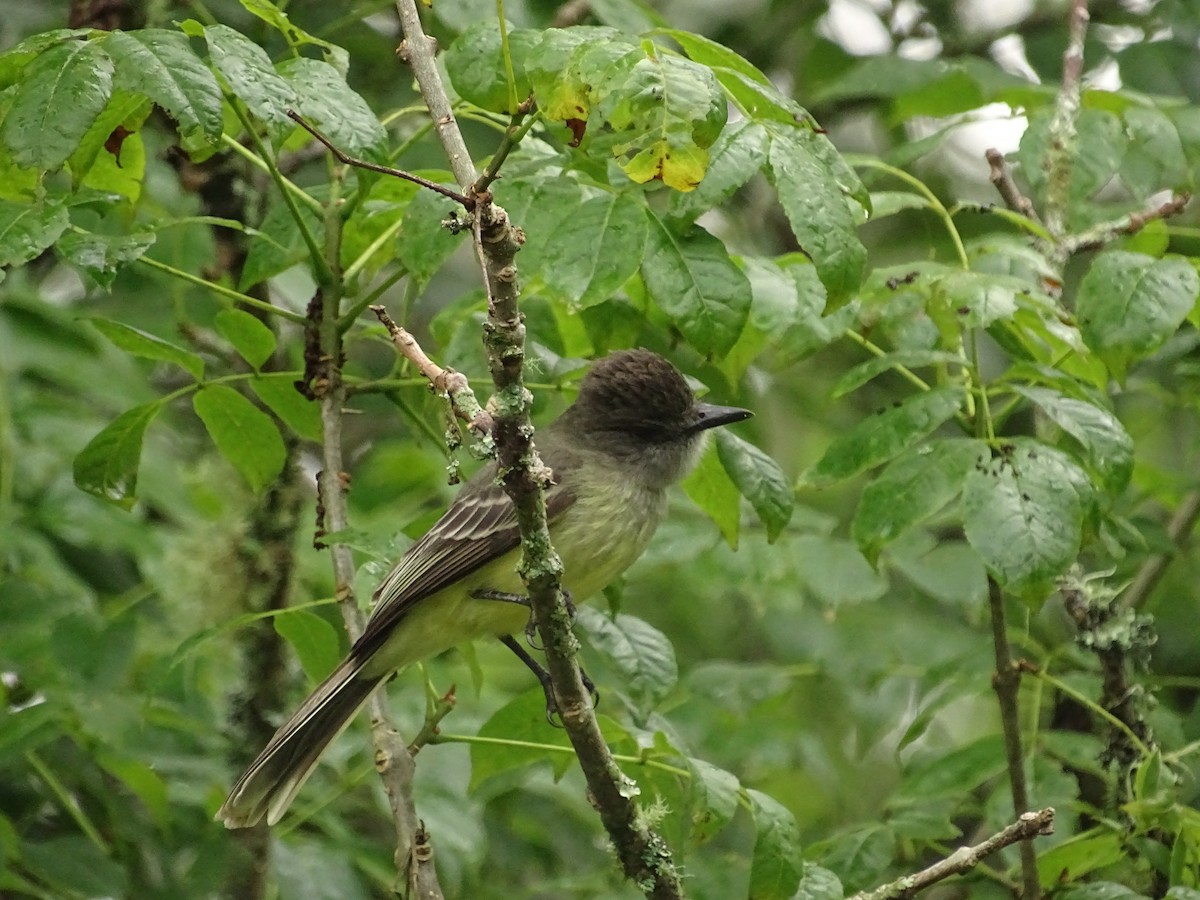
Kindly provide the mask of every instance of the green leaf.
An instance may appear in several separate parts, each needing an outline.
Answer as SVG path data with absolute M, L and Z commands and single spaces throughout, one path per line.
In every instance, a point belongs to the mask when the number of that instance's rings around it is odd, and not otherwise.
M 183 146 L 196 159 L 208 158 L 218 147 L 223 128 L 221 90 L 211 70 L 193 51 L 188 38 L 180 32 L 151 28 L 127 32 L 115 30 L 100 39 L 101 46 L 112 58 L 116 66 L 114 87 L 147 97 L 177 123 Z
M 1094 828 L 1072 837 L 1040 853 L 1037 859 L 1038 880 L 1046 890 L 1056 885 L 1081 879 L 1093 871 L 1121 863 L 1126 855 L 1120 835 L 1105 828 Z M 1127 896 L 1136 897 L 1131 891 Z M 1108 894 L 1114 900 L 1116 895 Z
M 89 35 L 89 29 L 55 29 L 30 36 L 0 54 L 0 88 L 4 88 L 16 83 L 32 61 L 48 49 L 62 43 L 85 38 Z
M 1083 337 L 1088 346 L 1100 355 L 1120 379 L 1130 363 L 1155 351 L 1178 329 L 1194 305 L 1200 290 L 1200 276 L 1189 262 L 1181 257 L 1169 257 L 1159 260 L 1140 254 L 1111 250 L 1096 256 L 1081 282 L 1076 300 L 1076 314 Z
M 1127 110 L 1123 116 L 1129 144 L 1119 171 L 1120 177 L 1132 196 L 1137 198 L 1148 197 L 1163 189 L 1179 190 L 1188 187 L 1188 169 L 1187 158 L 1179 130 L 1167 115 L 1155 108 L 1135 106 Z
M 762 72 L 734 51 L 703 36 L 675 29 L 659 28 L 654 33 L 671 37 L 682 47 L 689 58 L 710 68 L 720 85 L 746 114 L 747 118 L 758 121 L 769 120 L 793 124 L 808 114 L 796 102 L 780 92 Z
M 141 95 L 116 88 L 105 108 L 82 137 L 67 161 L 76 187 L 82 184 L 102 192 L 119 194 L 133 201 L 139 196 L 145 167 L 144 149 L 139 132 L 153 108 L 151 102 Z
M 613 28 L 584 26 L 567 27 L 544 31 L 526 63 L 526 70 L 540 110 L 550 121 L 589 120 L 595 100 L 594 86 L 608 83 L 617 72 L 628 71 L 643 54 L 627 37 Z
M 962 387 L 946 387 L 932 390 L 915 395 L 862 421 L 848 432 L 834 440 L 822 458 L 807 474 L 806 481 L 815 486 L 827 485 L 845 479 L 890 460 L 928 435 L 957 412 L 963 403 Z
M 691 345 L 704 354 L 722 354 L 735 343 L 747 319 L 751 299 L 749 282 L 729 257 L 723 243 L 698 226 L 692 226 L 679 235 L 662 220 L 652 214 L 645 258 L 642 263 L 642 274 L 650 297 L 671 319 Z
M 224 25 L 211 25 L 204 30 L 213 64 L 230 89 L 267 128 L 273 141 L 282 141 L 296 126 L 286 114 L 287 109 L 298 109 L 301 101 L 291 83 L 278 74 L 265 51 L 247 37 Z
M 963 328 L 987 328 L 997 321 L 1013 319 L 1018 307 L 1017 300 L 1018 292 L 1028 290 L 1028 285 L 1018 279 L 984 273 L 959 271 L 951 272 L 933 280 L 932 287 L 937 303 L 931 304 L 930 311 L 946 335 L 953 335 L 953 340 L 957 343 Z
M 949 752 L 915 761 L 907 767 L 898 790 L 894 793 L 892 803 L 898 805 L 921 805 L 944 798 L 960 799 L 969 795 L 982 784 L 1004 771 L 1006 764 L 1003 739 L 999 734 L 990 734 Z
M 1081 445 L 1091 466 L 1101 475 L 1105 489 L 1114 494 L 1120 492 L 1128 483 L 1133 471 L 1133 442 L 1120 421 L 1112 412 L 1088 402 L 1068 397 L 1052 389 L 1014 385 L 1014 390 L 1034 402 L 1053 421 Z
M 738 807 L 740 784 L 736 776 L 725 770 L 702 760 L 688 757 L 686 762 L 692 774 L 689 802 L 691 821 L 691 839 L 698 844 L 706 842 L 718 833 L 733 819 Z
M 777 463 L 760 449 L 730 432 L 722 430 L 715 436 L 719 460 L 742 496 L 746 498 L 766 527 L 768 543 L 773 543 L 791 519 L 795 499 L 792 485 Z
M 695 190 L 688 192 L 672 192 L 668 207 L 668 215 L 673 219 L 690 223 L 704 213 L 718 206 L 730 197 L 761 169 L 766 160 L 767 148 L 767 131 L 760 125 L 747 119 L 725 128 L 711 149 L 705 175 Z
M 534 689 L 517 696 L 494 713 L 478 730 L 478 737 L 499 739 L 500 743 L 492 744 L 482 742 L 470 744 L 471 774 L 469 790 L 473 792 L 491 778 L 515 770 L 524 769 L 541 762 L 549 762 L 559 777 L 575 762 L 570 742 L 564 730 L 548 727 L 546 721 L 545 695 L 541 689 Z
M 750 803 L 756 831 L 755 843 L 752 857 L 748 900 L 789 900 L 798 888 L 803 871 L 799 832 L 795 819 L 788 809 L 768 795 L 749 788 L 746 795 Z
M 120 349 L 139 357 L 172 363 L 182 367 L 198 380 L 202 378 L 204 373 L 204 361 L 200 356 L 151 334 L 118 321 L 97 317 L 87 320 L 111 342 Z
M 1086 476 L 1065 454 L 1031 439 L 1019 438 L 968 474 L 963 491 L 963 516 L 967 540 L 981 556 L 992 575 L 1013 594 L 1032 601 L 1039 601 L 1077 557 L 1081 540 L 1084 506 L 1090 487 Z
M 109 289 L 120 270 L 143 255 L 155 241 L 156 235 L 152 232 L 144 232 L 121 235 L 69 232 L 56 242 L 55 249 L 64 260 L 82 269 L 105 289 Z
M 70 223 L 68 211 L 62 202 L 51 198 L 47 198 L 40 203 L 33 205 L 0 200 L 0 267 L 20 265 L 34 259 L 59 239 Z
M 596 109 L 603 122 L 591 122 L 591 129 L 613 128 L 614 134 L 606 138 L 625 173 L 638 185 L 656 179 L 679 191 L 693 191 L 704 177 L 708 164 L 708 148 L 714 143 L 726 123 L 727 105 L 716 80 L 708 68 L 674 55 L 658 54 L 636 61 L 634 67 L 612 84 L 592 85 L 599 97 Z
M 874 600 L 884 596 L 888 589 L 888 581 L 875 571 L 855 546 L 848 541 L 823 535 L 805 534 L 797 537 L 790 543 L 790 554 L 804 585 L 811 594 L 827 606 L 831 607 Z
M 168 828 L 170 821 L 170 804 L 167 784 L 163 776 L 145 762 L 137 758 L 119 755 L 111 751 L 98 749 L 95 753 L 95 760 L 102 768 L 129 789 L 150 812 L 156 825 L 161 828 Z
M 278 430 L 269 416 L 257 408 L 237 391 L 223 385 L 207 385 L 193 396 L 193 407 L 220 451 L 256 491 L 261 491 L 281 473 L 286 459 L 286 449 Z
M 838 836 L 827 842 L 829 846 L 822 846 L 821 861 L 840 876 L 849 892 L 883 880 L 883 873 L 897 855 L 896 834 L 887 825 L 869 824 Z
M 347 50 L 313 35 L 296 26 L 285 12 L 269 0 L 238 0 L 244 9 L 281 32 L 291 47 L 307 45 L 317 46 L 322 52 L 326 60 L 343 78 L 349 69 L 349 58 Z
M 502 179 L 494 185 L 497 200 L 508 211 L 511 222 L 518 222 L 528 237 L 517 260 L 523 281 L 541 277 L 549 272 L 550 266 L 546 260 L 560 258 L 566 249 L 557 239 L 557 230 L 565 212 L 583 204 L 585 197 L 580 184 L 572 179 L 535 176 L 527 178 Z
M 70 156 L 85 133 L 106 105 L 113 89 L 113 62 L 97 42 L 71 41 L 51 47 L 31 62 L 25 72 L 9 112 L 0 128 L 0 140 L 11 149 L 13 157 L 18 164 L 45 170 L 57 170 Z
M 338 633 L 328 621 L 306 609 L 288 609 L 273 617 L 275 631 L 293 647 L 306 674 L 314 682 L 322 681 L 338 664 L 341 657 L 340 639 Z
M 290 208 L 280 200 L 270 206 L 264 219 L 250 246 L 239 282 L 239 289 L 243 291 L 279 274 L 309 258 L 309 250 Z M 302 220 L 311 233 L 320 237 L 323 233 L 324 225 L 320 213 L 305 204 L 300 204 L 298 208 Z
M 874 564 L 882 548 L 913 526 L 937 512 L 959 494 L 968 471 L 987 454 L 987 446 L 979 441 L 960 439 L 940 439 L 922 444 L 891 462 L 863 492 L 852 525 L 852 537 L 867 558 Z
M 421 190 L 413 198 L 405 210 L 396 245 L 397 256 L 413 278 L 422 283 L 427 282 L 466 239 L 470 229 L 453 233 L 441 224 L 459 209 L 457 204 L 428 190 Z M 418 172 L 438 182 L 449 178 L 447 173 Z
M 876 221 L 896 214 L 903 211 L 914 209 L 926 209 L 930 208 L 930 202 L 925 196 L 911 192 L 903 191 L 879 191 L 870 193 L 871 203 L 871 221 Z
M 827 869 L 815 865 L 805 864 L 803 876 L 794 900 L 843 900 L 846 894 L 840 881 L 836 875 Z
M 303 57 L 287 59 L 279 65 L 278 72 L 294 86 L 297 99 L 296 110 L 312 123 L 316 125 L 339 147 L 352 155 L 381 160 L 386 154 L 386 131 L 363 98 L 347 84 L 343 75 L 327 62 Z
M 115 503 L 125 509 L 131 508 L 136 499 L 137 475 L 145 430 L 163 406 L 157 401 L 127 410 L 110 423 L 95 436 L 74 459 L 73 468 L 74 482 L 81 490 Z
M 684 491 L 718 526 L 724 539 L 732 548 L 736 549 L 740 530 L 740 505 L 738 489 L 720 463 L 716 446 L 711 444 L 705 450 L 695 468 L 683 482 Z
M 947 351 L 923 350 L 914 350 L 891 353 L 869 359 L 847 371 L 839 378 L 831 392 L 832 397 L 839 398 L 866 384 L 883 373 L 894 369 L 905 368 L 909 369 L 956 363 L 961 364 L 961 356 Z
M 577 610 L 577 620 L 592 647 L 604 657 L 624 679 L 624 686 L 640 710 L 649 712 L 668 694 L 673 690 L 678 680 L 678 669 L 673 646 L 664 634 L 643 620 L 626 614 L 611 616 L 589 607 L 582 607 Z
M 543 265 L 543 279 L 549 288 L 563 298 L 573 310 L 583 309 L 606 301 L 636 274 L 644 254 L 647 235 L 647 219 L 643 203 L 634 195 L 606 193 L 564 210 L 565 214 L 554 229 Z
M 295 433 L 303 439 L 319 442 L 322 438 L 322 426 L 318 404 L 307 399 L 296 390 L 295 385 L 298 373 L 284 373 L 282 374 L 261 375 L 249 381 L 250 387 L 263 403 Z
M 1120 118 L 1107 110 L 1083 108 L 1076 122 L 1078 135 L 1075 141 L 1068 192 L 1071 202 L 1067 208 L 1073 211 L 1069 225 L 1094 224 L 1083 219 L 1077 223 L 1073 219 L 1089 212 L 1087 202 L 1118 173 L 1127 151 L 1128 138 Z M 1031 115 L 1028 127 L 1022 137 L 1017 155 L 1022 174 L 1038 195 L 1043 195 L 1047 188 L 1043 161 L 1051 140 L 1050 134 L 1053 109 L 1048 107 Z
M 269 327 L 253 314 L 241 309 L 227 309 L 219 312 L 215 318 L 215 328 L 238 352 L 253 368 L 258 369 L 269 359 L 276 348 L 276 337 Z
M 841 186 L 814 146 L 819 136 L 804 127 L 787 128 L 776 126 L 771 129 L 771 142 L 768 157 L 770 175 L 797 242 L 813 263 L 827 291 L 830 310 L 842 306 L 862 281 L 866 259 L 866 251 L 857 235 L 855 220 Z
M 509 103 L 513 96 L 519 105 L 533 90 L 525 73 L 524 59 L 536 46 L 541 36 L 537 31 L 514 29 L 509 23 L 508 35 L 515 79 L 515 90 L 510 93 L 503 56 L 503 49 L 498 19 L 494 17 L 476 22 L 463 31 L 441 56 L 455 91 L 465 100 L 489 111 L 510 115 L 517 111 Z

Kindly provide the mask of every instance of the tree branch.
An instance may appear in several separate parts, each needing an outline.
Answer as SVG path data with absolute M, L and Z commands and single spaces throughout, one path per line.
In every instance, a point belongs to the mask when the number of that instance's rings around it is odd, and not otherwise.
M 899 900 L 910 897 L 917 892 L 951 876 L 964 873 L 976 867 L 988 856 L 1018 841 L 1029 841 L 1036 836 L 1053 834 L 1054 808 L 1047 808 L 1039 811 L 1022 813 L 1017 821 L 977 845 L 959 848 L 948 857 L 917 873 L 902 878 L 869 892 L 860 892 L 852 896 L 849 900 Z
M 286 114 L 323 145 L 343 164 L 406 180 L 419 185 L 457 202 L 469 210 L 473 209 L 475 202 L 466 196 L 427 179 L 400 169 L 370 162 L 346 153 L 295 111 L 288 108 Z
M 471 157 L 452 111 L 448 95 L 442 82 L 435 58 L 436 40 L 424 34 L 415 0 L 397 0 L 396 4 L 404 39 L 397 51 L 398 57 L 412 68 L 422 97 L 427 105 L 437 135 L 442 144 L 455 179 L 464 190 L 476 180 L 477 174 Z
M 1152 221 L 1172 217 L 1181 214 L 1190 200 L 1190 193 L 1181 193 L 1172 196 L 1169 200 L 1152 209 L 1132 213 L 1109 222 L 1099 224 L 1077 235 L 1064 236 L 1059 245 L 1059 253 L 1065 258 L 1081 251 L 1099 247 L 1118 237 L 1136 233 Z
M 1050 128 L 1050 140 L 1044 163 L 1047 180 L 1045 212 L 1046 223 L 1056 240 L 1065 236 L 1065 213 L 1069 203 L 1069 187 L 1076 152 L 1077 120 L 1080 109 L 1084 43 L 1089 17 L 1087 0 L 1072 0 L 1069 22 L 1068 44 L 1063 56 L 1063 75 Z
M 341 221 L 335 179 L 326 211 L 324 252 L 332 275 L 309 302 L 306 333 L 304 391 L 319 401 L 322 427 L 322 469 L 317 478 L 322 517 L 317 532 L 343 532 L 348 526 L 346 499 L 349 477 L 345 472 L 342 444 L 342 412 L 347 392 L 342 378 L 343 346 L 339 318 L 343 288 L 340 265 Z M 412 779 L 416 767 L 404 741 L 390 722 L 385 690 L 375 691 L 366 705 L 369 713 L 376 766 L 386 791 L 397 836 L 395 867 L 411 895 L 427 900 L 438 900 L 442 897 L 427 836 L 418 819 L 412 797 Z M 351 548 L 339 541 L 330 546 L 336 596 L 346 629 L 352 642 L 361 637 L 365 621 L 355 599 L 353 584 L 355 572 Z
M 1004 201 L 1007 208 L 1026 217 L 1037 224 L 1041 221 L 1030 199 L 1023 195 L 1015 183 L 1002 153 L 995 149 L 988 149 L 985 154 L 990 167 L 989 178 Z
M 529 413 L 532 399 L 522 380 L 525 328 L 518 306 L 517 271 L 513 261 L 524 234 L 510 224 L 505 211 L 492 205 L 489 193 L 476 195 L 474 234 L 488 295 L 488 311 L 484 339 L 496 391 L 490 405 L 494 407 L 494 431 L 500 476 L 516 510 L 522 541 L 523 558 L 519 567 L 538 626 L 564 727 L 575 749 L 593 799 L 627 876 L 653 898 L 679 898 L 683 893 L 666 844 L 646 823 L 632 797 L 629 779 L 617 768 L 600 731 L 575 658 L 577 645 L 559 583 L 562 565 L 550 542 L 543 491 L 550 474 L 537 455 Z M 458 183 L 466 190 L 478 177 L 456 122 L 434 58 L 434 47 L 423 32 L 415 0 L 396 0 L 405 38 L 400 54 L 411 65 Z
M 1014 810 L 1028 809 L 1029 804 L 1020 726 L 1018 698 L 1021 676 L 1020 667 L 1013 660 L 1008 642 L 1004 594 L 999 584 L 989 576 L 989 601 L 996 667 L 993 677 L 993 686 L 999 703 L 1011 792 Z M 1023 900 L 1039 900 L 1040 886 L 1037 874 L 1036 858 L 1031 842 L 1025 839 L 1020 846 L 1022 868 Z

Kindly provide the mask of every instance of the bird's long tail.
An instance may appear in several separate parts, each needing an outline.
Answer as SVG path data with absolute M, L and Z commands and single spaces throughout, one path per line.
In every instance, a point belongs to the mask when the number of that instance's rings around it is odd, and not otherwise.
M 361 676 L 363 661 L 350 656 L 318 686 L 302 706 L 274 735 L 263 750 L 237 782 L 215 817 L 229 828 L 250 827 L 265 817 L 272 826 L 280 819 L 330 743 L 342 732 L 383 679 Z

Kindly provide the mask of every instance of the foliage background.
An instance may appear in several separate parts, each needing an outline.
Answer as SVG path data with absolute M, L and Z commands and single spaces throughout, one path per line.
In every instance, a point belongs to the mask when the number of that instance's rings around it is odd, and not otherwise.
M 1041 668 L 1023 680 L 1020 699 L 1031 805 L 1058 808 L 1057 835 L 1039 842 L 1041 886 L 1077 896 L 1195 896 L 1200 836 L 1195 809 L 1196 559 L 1187 536 L 1167 527 L 1196 491 L 1195 214 L 1152 223 L 1113 248 L 1142 258 L 1029 253 L 1026 227 L 985 208 L 956 209 L 953 221 L 983 276 L 1024 278 L 1022 290 L 1064 293 L 1067 311 L 1132 271 L 1167 258 L 1183 287 L 1136 294 L 1142 305 L 1179 294 L 1188 302 L 1136 343 L 1091 335 L 1074 353 L 1021 353 L 1036 325 L 1007 307 L 971 293 L 972 322 L 939 331 L 939 294 L 899 292 L 887 282 L 956 261 L 953 237 L 921 191 L 878 164 L 910 172 L 945 203 L 997 203 L 982 150 L 1001 143 L 1039 206 L 1048 191 L 1040 169 L 1066 46 L 1065 8 L 1040 2 L 988 18 L 996 4 L 665 3 L 655 16 L 735 49 L 804 104 L 842 152 L 858 154 L 876 213 L 858 232 L 867 249 L 867 283 L 840 319 L 822 319 L 793 284 L 785 316 L 756 305 L 742 343 L 719 350 L 626 285 L 578 316 L 569 315 L 554 277 L 581 249 L 549 238 L 574 209 L 570 196 L 531 195 L 547 144 L 519 148 L 496 191 L 531 236 L 522 257 L 540 418 L 562 407 L 588 353 L 641 344 L 663 350 L 720 398 L 758 411 L 737 433 L 767 452 L 798 490 L 785 528 L 757 518 L 712 456 L 619 592 L 625 633 L 587 614 L 585 662 L 606 698 L 600 710 L 617 751 L 678 765 L 681 753 L 733 774 L 746 790 L 735 812 L 724 776 L 634 765 L 696 897 L 791 896 L 797 848 L 850 891 L 871 886 L 999 828 L 1014 817 L 996 697 L 985 558 L 1004 581 L 1013 652 Z M 268 873 L 253 872 L 262 851 L 209 821 L 234 772 L 256 752 L 269 722 L 333 664 L 340 627 L 331 601 L 276 616 L 271 611 L 332 596 L 328 561 L 312 547 L 313 410 L 254 394 L 286 422 L 285 477 L 274 479 L 270 462 L 220 453 L 187 399 L 166 403 L 147 433 L 131 510 L 79 490 L 75 459 L 118 414 L 191 386 L 190 362 L 93 323 L 98 316 L 145 331 L 202 358 L 210 378 L 246 372 L 247 345 L 265 369 L 297 371 L 303 344 L 294 323 L 277 323 L 277 349 L 209 289 L 144 264 L 89 266 L 62 244 L 8 269 L 0 286 L 0 667 L 7 696 L 0 732 L 0 891 L 16 896 L 382 896 L 393 878 L 391 837 L 362 724 L 341 740 L 272 840 Z M 441 693 L 458 684 L 458 706 L 418 759 L 417 796 L 450 897 L 637 897 L 618 877 L 567 755 L 544 746 L 508 753 L 475 735 L 563 744 L 541 721 L 540 694 L 501 647 L 481 646 L 400 675 L 389 694 L 402 733 L 414 734 L 425 716 L 424 677 Z M 1050 483 L 1041 519 L 1048 544 L 1075 528 L 1075 547 L 1016 573 L 965 537 L 955 490 L 895 540 L 854 518 L 882 456 L 834 471 L 852 448 L 833 442 L 915 394 L 895 364 L 854 392 L 841 392 L 847 373 L 870 356 L 843 328 L 911 355 L 971 348 L 979 380 L 998 385 L 995 448 L 1019 435 L 1061 447 L 1093 489 L 1068 515 Z M 1164 0 L 1148 10 L 1097 1 L 1085 50 L 1089 79 L 1064 215 L 1071 233 L 1157 203 L 1200 175 L 1200 17 L 1188 2 Z M 73 206 L 72 225 L 103 236 L 155 232 L 151 260 L 235 288 L 301 312 L 313 282 L 270 180 L 227 147 L 201 169 L 171 151 L 178 133 L 157 113 L 98 178 L 126 201 Z M 447 500 L 440 407 L 369 328 L 349 333 L 349 371 L 374 387 L 355 396 L 346 429 L 354 482 L 350 497 L 362 597 L 404 542 L 427 526 Z M 482 375 L 476 267 L 468 252 L 431 227 L 449 206 L 380 181 L 354 246 L 362 250 L 397 208 L 415 211 L 371 269 L 399 259 L 420 275 L 385 292 L 385 303 L 445 363 Z M 1087 590 L 1118 589 L 1158 554 L 1170 564 L 1141 607 L 1154 621 L 1112 626 L 1149 665 L 1135 677 L 1155 742 L 1107 767 L 1099 761 L 1112 740 L 1095 709 L 1103 674 L 1051 587 L 1078 549 L 1083 572 L 1109 572 Z M 410 171 L 443 168 L 395 52 L 389 4 L 293 3 L 287 13 L 302 29 L 349 51 L 349 84 L 388 125 L 385 141 Z M 737 256 L 791 260 L 803 195 L 784 197 L 760 174 L 734 193 L 695 201 L 706 228 Z M 281 36 L 236 3 L 182 6 L 160 1 L 135 10 L 126 27 L 194 18 L 225 23 L 285 59 Z M 0 47 L 67 23 L 66 3 L 4 3 Z M 445 46 L 496 17 L 492 4 L 435 2 L 427 25 Z M 1013 384 L 1092 404 L 1091 430 L 1021 399 Z M 1016 854 L 951 890 L 980 897 L 1011 895 Z M 633 3 L 593 3 L 600 21 L 638 32 L 654 20 Z M 320 198 L 326 161 L 291 142 L 294 177 Z M 497 145 L 494 119 L 463 113 L 467 139 L 482 158 Z M 533 2 L 505 6 L 515 26 L 546 28 L 556 6 Z M 757 305 L 778 295 L 777 270 L 746 264 Z M 7 154 L 3 200 L 28 204 L 31 188 Z M 194 216 L 235 218 L 283 243 L 220 229 Z M 928 356 L 930 382 L 955 386 L 955 370 Z M 1029 112 L 1033 125 L 1018 150 L 1022 121 L 996 100 Z M 610 164 L 593 163 L 588 178 L 619 181 Z M 805 896 L 841 895 L 814 875 Z M 6 111 L 20 75 L 4 71 Z M 87 188 L 55 175 L 50 191 Z M 876 505 L 899 505 L 884 480 Z

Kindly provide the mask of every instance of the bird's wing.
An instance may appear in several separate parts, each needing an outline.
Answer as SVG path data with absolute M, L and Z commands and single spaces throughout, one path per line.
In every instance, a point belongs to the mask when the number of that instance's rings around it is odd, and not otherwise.
M 495 465 L 491 464 L 467 484 L 444 515 L 411 546 L 375 592 L 376 608 L 351 653 L 360 657 L 371 655 L 386 640 L 395 626 L 418 601 L 434 594 L 518 546 L 520 539 L 514 508 L 504 489 L 495 483 Z M 546 492 L 547 518 L 552 522 L 575 502 L 575 495 L 566 487 L 555 482 Z

